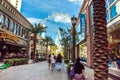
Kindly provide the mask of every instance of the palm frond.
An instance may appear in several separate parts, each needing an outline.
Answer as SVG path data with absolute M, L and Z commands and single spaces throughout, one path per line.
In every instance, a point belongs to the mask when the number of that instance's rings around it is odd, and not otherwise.
M 36 24 L 30 26 L 32 27 L 31 31 L 33 33 L 35 33 L 44 32 L 46 27 L 43 27 L 40 23 L 38 24 L 34 23 Z

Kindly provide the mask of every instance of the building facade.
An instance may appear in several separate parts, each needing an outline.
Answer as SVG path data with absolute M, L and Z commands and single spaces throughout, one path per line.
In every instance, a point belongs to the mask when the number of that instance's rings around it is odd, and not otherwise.
M 21 8 L 22 0 L 8 0 L 20 13 Z
M 30 40 L 29 41 L 30 37 L 29 39 L 30 32 L 31 26 L 30 28 L 31 23 L 24 17 L 23 17 L 19 11 L 15 8 L 6 0 L 0 0 L 0 51 L 2 55 L 1 56 L 2 60 L 5 57 L 6 53 L 13 53 L 17 54 L 18 52 L 25 53 L 29 54 L 29 50 L 30 46 L 29 42 Z
M 36 58 L 38 55 L 43 55 L 41 56 L 45 55 L 46 51 L 46 46 L 45 45 L 44 38 L 42 38 L 38 33 L 37 35 L 37 39 L 36 48 L 35 54 Z M 30 58 L 33 59 L 34 51 L 33 53 L 34 45 L 33 37 L 34 39 L 33 34 L 31 34 L 30 47 L 30 51 L 31 55 L 30 53 Z
M 78 35 L 84 35 L 81 37 L 79 37 L 80 39 L 83 38 L 76 46 L 77 52 L 78 50 L 79 56 L 83 57 L 82 58 L 82 61 L 86 62 L 89 67 L 92 67 L 93 65 L 93 60 L 94 44 L 94 28 L 93 23 L 94 25 L 93 18 L 93 9 L 92 0 L 84 0 L 80 11 L 78 17 L 77 23 L 76 25 L 76 29 L 80 28 L 81 29 L 77 32 L 82 32 Z M 109 66 L 109 70 L 111 69 L 116 72 L 119 72 L 120 68 L 120 38 L 119 34 L 120 30 L 120 0 L 106 0 L 106 10 L 107 8 L 106 13 L 107 26 L 108 38 L 108 52 L 109 60 L 108 64 Z M 85 16 L 85 22 L 87 24 L 83 25 L 84 23 L 84 22 L 81 22 L 81 18 L 82 18 L 81 14 L 84 14 Z M 80 24 L 82 23 L 82 25 Z

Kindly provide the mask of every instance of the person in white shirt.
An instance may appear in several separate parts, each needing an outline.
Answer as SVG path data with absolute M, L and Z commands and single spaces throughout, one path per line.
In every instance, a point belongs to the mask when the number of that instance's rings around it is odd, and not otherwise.
M 54 52 L 51 56 L 51 69 L 53 72 L 55 65 L 55 57 Z

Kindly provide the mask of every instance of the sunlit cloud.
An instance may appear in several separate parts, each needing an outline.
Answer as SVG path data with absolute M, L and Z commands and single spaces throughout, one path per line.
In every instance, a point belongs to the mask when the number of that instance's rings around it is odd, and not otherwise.
M 58 14 L 58 13 L 52 17 L 54 17 L 54 19 L 55 23 L 56 22 L 69 23 L 70 23 L 70 19 L 69 15 L 61 13 L 62 14 Z
M 71 26 L 71 22 L 70 17 L 71 19 L 72 15 L 78 16 L 79 10 L 80 12 L 81 2 L 84 0 L 23 0 L 22 3 L 21 14 L 22 12 L 23 16 L 25 16 L 29 21 L 30 22 L 33 24 L 35 23 L 39 24 L 37 23 L 45 24 L 47 27 L 46 31 L 46 35 L 51 35 L 49 36 L 53 35 L 52 36 L 55 40 L 57 32 L 56 30 L 58 30 L 58 27 L 63 27 L 64 29 L 67 25 L 67 27 Z
M 28 21 L 33 24 L 37 23 L 37 24 L 43 21 L 41 20 L 43 19 L 33 18 L 27 18 Z
M 83 0 L 68 0 L 69 2 L 73 2 L 77 4 L 82 4 Z

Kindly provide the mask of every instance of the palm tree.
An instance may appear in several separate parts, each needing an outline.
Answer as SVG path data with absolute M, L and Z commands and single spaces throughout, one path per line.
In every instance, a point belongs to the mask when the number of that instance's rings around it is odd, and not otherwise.
M 95 28 L 94 35 L 94 43 L 95 41 L 94 46 L 95 46 L 94 51 L 93 60 L 94 58 L 94 80 L 108 80 L 108 57 L 107 52 L 108 54 L 107 49 L 108 42 L 107 39 L 107 34 L 106 19 L 106 11 L 105 4 L 105 0 L 94 0 L 92 1 L 93 3 L 94 16 L 93 14 L 94 18 L 93 16 L 94 24 L 94 30 Z
M 50 45 L 50 52 L 51 54 L 53 49 L 51 48 L 56 45 L 55 44 L 53 40 L 52 39 L 49 45 Z
M 58 48 L 56 44 L 55 43 L 52 47 L 52 52 L 56 54 L 56 51 Z
M 48 53 L 47 50 L 48 52 L 48 47 L 53 40 L 50 36 L 46 36 L 45 38 L 46 46 L 46 57 Z
M 69 59 L 68 58 L 68 54 L 67 56 L 68 52 L 68 48 L 70 45 L 70 43 L 69 43 L 71 39 L 70 40 L 70 36 L 69 32 L 64 29 L 60 27 L 59 28 L 62 39 L 60 41 L 61 45 L 63 45 L 63 49 L 65 58 Z
M 32 28 L 31 31 L 33 34 L 33 46 L 34 44 L 33 53 L 33 59 L 35 59 L 35 55 L 36 47 L 37 38 L 37 34 L 40 32 L 44 32 L 46 27 L 43 27 L 40 23 L 38 24 L 35 23 L 35 25 L 31 25 Z

